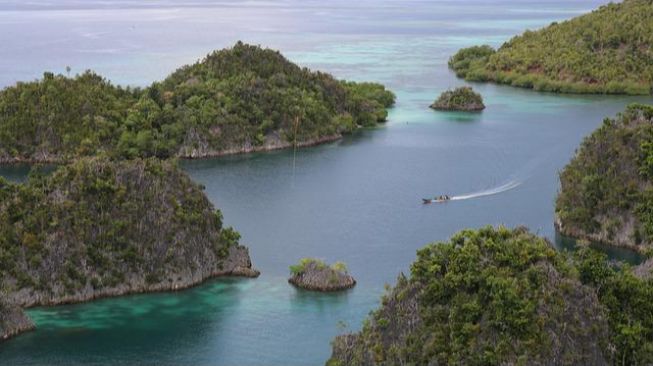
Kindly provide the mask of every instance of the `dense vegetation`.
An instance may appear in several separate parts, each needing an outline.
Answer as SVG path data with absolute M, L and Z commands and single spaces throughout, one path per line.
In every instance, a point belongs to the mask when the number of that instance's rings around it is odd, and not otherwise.
M 462 78 L 477 81 L 490 81 L 544 91 L 571 93 L 648 94 L 653 92 L 653 18 L 653 2 L 649 0 L 625 0 L 619 3 L 610 3 L 588 14 L 560 23 L 556 23 L 537 31 L 527 31 L 505 43 L 496 51 L 488 46 L 477 46 L 461 50 L 449 60 L 449 66 Z
M 0 162 L 9 162 L 18 159 L 40 162 L 63 160 L 73 157 L 91 155 L 99 151 L 112 150 L 128 115 L 128 110 L 138 99 L 139 91 L 124 89 L 114 86 L 99 76 L 90 72 L 72 78 L 45 73 L 43 79 L 35 82 L 19 83 L 0 92 Z
M 292 275 L 298 275 L 304 273 L 309 267 L 314 266 L 319 269 L 324 269 L 329 268 L 336 272 L 347 273 L 348 271 L 346 264 L 343 262 L 339 261 L 329 266 L 323 261 L 319 259 L 311 258 L 301 258 L 298 264 L 289 266 L 289 270 Z
M 609 327 L 609 344 L 604 352 L 614 365 L 648 365 L 653 364 L 653 282 L 650 265 L 642 265 L 635 271 L 627 265 L 610 263 L 605 254 L 586 248 L 576 253 L 575 260 L 581 281 L 595 290 L 607 316 Z M 639 271 L 640 277 L 634 274 Z M 644 268 L 648 273 L 642 273 Z
M 147 157 L 196 157 L 311 144 L 334 139 L 361 126 L 372 126 L 387 119 L 386 109 L 394 103 L 394 95 L 379 84 L 338 81 L 329 74 L 311 71 L 291 63 L 278 52 L 238 42 L 233 48 L 214 52 L 198 63 L 180 68 L 163 81 L 144 89 L 123 89 L 90 72 L 72 78 L 46 73 L 41 80 L 18 84 L 0 92 L 0 162 L 25 161 L 59 161 L 102 153 L 124 158 Z
M 171 161 L 163 162 L 156 159 L 136 160 L 115 163 L 103 158 L 86 158 L 61 167 L 48 176 L 34 171 L 25 184 L 14 184 L 0 178 L 0 287 L 15 304 L 26 306 L 82 301 L 102 296 L 113 296 L 125 293 L 181 288 L 190 286 L 214 275 L 246 272 L 251 265 L 245 249 L 238 244 L 239 234 L 231 228 L 223 228 L 221 214 L 217 212 L 199 187 Z
M 614 266 L 603 256 L 590 249 L 583 249 L 574 257 L 557 251 L 545 240 L 535 236 L 520 228 L 513 230 L 487 227 L 477 231 L 465 230 L 455 235 L 447 242 L 431 244 L 419 251 L 417 260 L 412 264 L 410 277 L 400 276 L 396 285 L 383 299 L 381 308 L 371 314 L 360 333 L 337 337 L 333 344 L 333 355 L 327 365 L 434 365 L 453 364 L 476 365 L 534 365 L 551 364 L 560 365 L 651 364 L 653 355 L 653 282 L 636 277 L 628 266 Z
M 653 106 L 639 105 L 630 105 L 624 112 L 614 119 L 606 119 L 601 127 L 584 140 L 576 155 L 560 174 L 561 189 L 556 202 L 557 225 L 560 232 L 574 237 L 593 240 L 640 249 L 650 248 L 653 238 Z
M 460 87 L 455 89 L 443 92 L 439 97 L 430 107 L 437 110 L 454 111 L 479 111 L 485 109 L 485 106 L 482 98 L 480 94 L 475 92 L 471 87 Z
M 605 320 L 593 292 L 581 285 L 572 265 L 544 240 L 536 237 L 521 229 L 516 230 L 485 228 L 478 231 L 467 230 L 454 235 L 449 242 L 432 244 L 419 251 L 417 260 L 412 265 L 410 278 L 400 277 L 397 286 L 382 300 L 382 307 L 371 315 L 360 334 L 341 337 L 334 342 L 334 356 L 329 365 L 463 364 L 468 365 L 528 364 L 546 363 L 557 364 L 604 364 L 600 346 L 606 339 L 603 331 Z

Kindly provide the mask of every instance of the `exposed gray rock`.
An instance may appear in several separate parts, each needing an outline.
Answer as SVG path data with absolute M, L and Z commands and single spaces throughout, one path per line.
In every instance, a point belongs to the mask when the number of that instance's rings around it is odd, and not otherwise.
M 223 227 L 221 216 L 202 191 L 202 187 L 196 184 L 172 162 L 153 159 L 116 162 L 101 158 L 79 159 L 72 164 L 60 167 L 52 174 L 37 181 L 31 180 L 21 185 L 5 182 L 0 185 L 0 229 L 4 236 L 0 244 L 0 288 L 4 293 L 2 300 L 15 307 L 47 306 L 88 301 L 95 299 L 138 293 L 179 290 L 197 285 L 210 278 L 222 276 L 256 277 L 260 273 L 253 268 L 247 248 L 239 244 L 240 235 L 233 229 Z M 12 309 L 10 334 L 14 334 L 26 328 Z
M 322 262 L 317 260 L 303 260 L 299 267 L 294 270 L 292 275 L 289 279 L 288 282 L 296 286 L 307 290 L 328 292 L 333 291 L 338 291 L 348 289 L 354 287 L 356 283 L 355 279 L 344 270 L 340 270 L 332 266 L 328 266 Z
M 95 288 L 89 283 L 73 292 L 66 291 L 63 285 L 54 283 L 51 291 L 40 291 L 33 288 L 23 288 L 7 295 L 7 299 L 13 303 L 23 307 L 46 306 L 84 302 L 100 298 L 120 296 L 129 294 L 183 290 L 198 285 L 208 279 L 222 276 L 257 277 L 261 273 L 253 268 L 247 249 L 243 245 L 229 248 L 229 254 L 221 263 L 216 261 L 197 258 L 195 262 L 187 267 L 176 269 L 165 269 L 159 281 L 154 282 L 148 281 L 147 275 L 132 273 L 122 282 L 114 286 Z M 207 257 L 211 256 L 207 252 Z
M 0 340 L 5 340 L 20 333 L 34 329 L 34 324 L 24 312 L 21 308 L 14 305 L 9 304 L 6 299 L 2 298 L 0 301 Z M 5 296 L 4 294 L 0 294 L 0 296 Z
M 265 142 L 261 145 L 255 145 L 251 143 L 244 143 L 238 146 L 228 146 L 218 150 L 211 148 L 205 137 L 195 134 L 189 133 L 184 144 L 177 153 L 177 157 L 184 159 L 201 159 L 232 155 L 271 151 L 291 148 L 294 146 L 293 142 L 289 142 L 282 139 L 277 132 L 273 132 L 265 137 Z M 297 141 L 297 147 L 301 148 L 314 146 L 333 142 L 342 139 L 342 134 L 339 133 L 301 141 Z
M 644 279 L 649 279 L 653 277 L 653 258 L 651 258 L 639 265 L 634 268 L 634 274 L 638 277 Z

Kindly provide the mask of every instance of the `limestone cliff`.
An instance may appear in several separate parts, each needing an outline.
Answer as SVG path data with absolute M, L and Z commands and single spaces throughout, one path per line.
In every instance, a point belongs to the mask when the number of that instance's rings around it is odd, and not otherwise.
M 172 162 L 153 159 L 116 162 L 100 158 L 91 158 L 60 167 L 50 175 L 33 174 L 25 184 L 13 184 L 0 179 L 0 287 L 6 291 L 5 301 L 23 307 L 80 302 L 105 297 L 144 292 L 177 290 L 189 287 L 216 276 L 257 276 L 258 272 L 253 269 L 247 248 L 238 243 L 240 236 L 234 229 L 222 227 L 222 217 L 195 183 Z

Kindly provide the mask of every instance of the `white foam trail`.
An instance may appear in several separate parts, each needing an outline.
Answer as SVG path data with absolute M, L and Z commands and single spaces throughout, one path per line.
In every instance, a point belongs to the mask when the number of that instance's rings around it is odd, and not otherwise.
M 493 188 L 464 195 L 456 196 L 451 197 L 451 200 L 464 200 L 493 195 L 497 194 L 502 193 L 520 186 L 523 182 L 515 181 L 511 181 L 507 183 L 497 187 Z

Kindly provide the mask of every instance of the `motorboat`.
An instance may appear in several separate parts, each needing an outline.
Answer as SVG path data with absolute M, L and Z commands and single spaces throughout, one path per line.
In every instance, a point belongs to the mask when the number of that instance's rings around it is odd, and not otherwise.
M 451 197 L 447 195 L 443 195 L 433 198 L 426 199 L 424 198 L 422 199 L 424 204 L 438 203 L 442 203 L 447 202 L 451 200 Z

